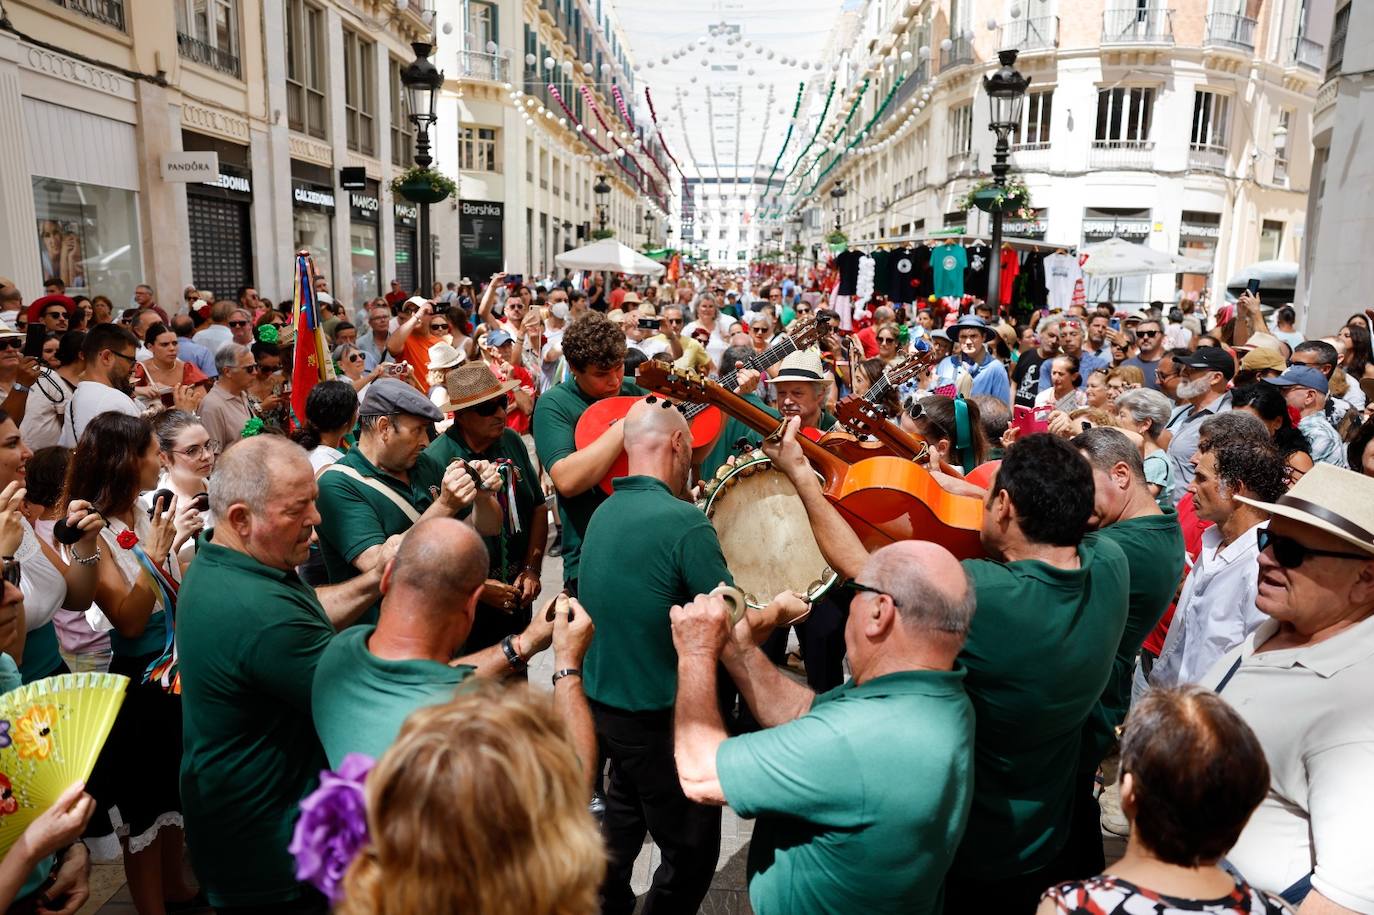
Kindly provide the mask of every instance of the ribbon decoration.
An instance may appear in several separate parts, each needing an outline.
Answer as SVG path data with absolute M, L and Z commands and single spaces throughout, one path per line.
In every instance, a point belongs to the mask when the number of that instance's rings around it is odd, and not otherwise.
M 663 151 L 683 179 L 685 179 L 685 174 L 680 165 L 669 149 L 659 124 L 649 87 L 646 85 L 644 90 L 646 99 L 653 124 Z
M 181 692 L 181 686 L 177 651 L 175 641 L 175 612 L 178 587 L 147 554 L 139 543 L 135 543 L 130 548 L 155 592 L 160 596 L 166 616 L 166 638 L 163 652 L 146 668 L 143 682 L 157 682 L 167 692 L 178 696 Z

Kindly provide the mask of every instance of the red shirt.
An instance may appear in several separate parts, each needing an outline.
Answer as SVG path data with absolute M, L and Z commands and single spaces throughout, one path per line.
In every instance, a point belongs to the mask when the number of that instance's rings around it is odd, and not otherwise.
M 507 394 L 508 400 L 507 427 L 520 434 L 528 433 L 531 423 L 530 415 L 517 407 L 514 392 Z M 533 380 L 528 371 L 522 366 L 512 366 L 512 376 L 520 382 L 520 389 L 531 396 L 536 392 Z
M 403 291 L 395 291 L 387 293 L 384 297 L 385 300 L 392 309 L 394 313 L 399 307 L 409 296 Z
M 1193 494 L 1189 492 L 1177 505 L 1178 518 L 1185 542 L 1185 575 L 1190 573 L 1202 548 L 1201 538 L 1204 531 L 1213 526 L 1213 522 L 1207 521 L 1198 517 Z M 1156 656 L 1161 653 L 1177 603 L 1171 603 L 1160 621 L 1143 643 L 1143 648 Z
M 618 310 L 622 308 L 623 301 L 628 292 L 624 287 L 619 287 L 611 292 L 607 298 L 611 310 Z
M 876 340 L 876 330 L 874 326 L 869 325 L 855 332 L 852 336 L 859 342 L 862 347 L 865 359 L 877 357 L 879 351 L 878 344 Z

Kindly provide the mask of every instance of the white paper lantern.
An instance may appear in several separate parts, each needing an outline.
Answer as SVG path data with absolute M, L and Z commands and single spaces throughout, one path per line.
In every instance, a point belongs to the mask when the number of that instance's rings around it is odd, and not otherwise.
M 919 57 L 923 60 L 928 60 L 931 55 L 931 48 L 926 45 L 921 45 L 918 50 Z
M 532 53 L 527 53 L 525 56 L 525 60 L 526 66 L 531 68 L 535 67 L 537 60 L 536 56 Z
M 950 38 L 947 37 L 941 40 L 940 45 L 941 50 L 947 52 L 951 50 L 953 43 Z

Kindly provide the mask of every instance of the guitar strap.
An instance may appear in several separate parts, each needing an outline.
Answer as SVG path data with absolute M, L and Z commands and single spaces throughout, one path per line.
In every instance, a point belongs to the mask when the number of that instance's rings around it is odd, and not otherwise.
M 356 469 L 336 463 L 328 466 L 318 475 L 321 479 L 327 473 L 338 473 L 350 478 L 381 494 L 398 507 L 413 524 L 419 520 L 421 514 L 397 493 L 375 478 L 363 477 Z

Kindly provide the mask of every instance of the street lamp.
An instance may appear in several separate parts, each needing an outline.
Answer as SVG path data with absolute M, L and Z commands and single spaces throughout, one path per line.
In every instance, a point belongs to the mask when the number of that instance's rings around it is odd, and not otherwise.
M 830 190 L 829 194 L 834 201 L 835 213 L 835 232 L 841 231 L 841 201 L 847 194 L 847 190 L 838 181 L 835 186 Z
M 436 110 L 437 100 L 444 81 L 444 76 L 429 59 L 434 47 L 429 42 L 414 42 L 410 45 L 417 57 L 400 72 L 400 79 L 406 91 L 409 105 L 409 118 L 416 128 L 415 164 L 421 168 L 429 168 L 433 162 L 430 151 L 429 129 L 437 119 Z M 426 296 L 431 295 L 433 272 L 432 251 L 428 202 L 420 201 L 419 208 L 420 293 Z
M 598 175 L 597 181 L 592 190 L 597 196 L 597 205 L 599 227 L 600 233 L 605 234 L 607 217 L 605 197 L 610 194 L 611 189 L 604 175 Z
M 984 76 L 983 84 L 989 100 L 990 119 L 989 128 L 996 136 L 992 169 L 995 183 L 999 190 L 1006 187 L 1006 177 L 1009 171 L 1009 139 L 1011 132 L 1019 127 L 1021 108 L 1030 79 L 1014 68 L 1019 51 L 1013 49 L 998 51 L 1000 67 L 990 75 Z M 1000 309 L 1000 272 L 1003 219 L 1002 204 L 991 206 L 992 230 L 992 249 L 989 270 L 988 297 L 993 309 Z

